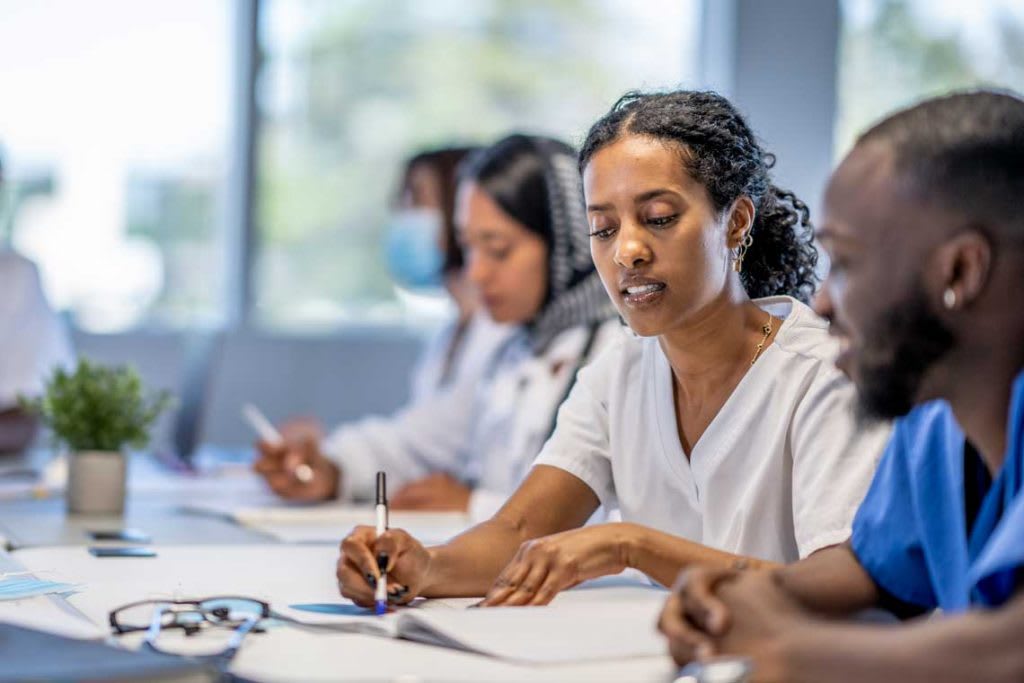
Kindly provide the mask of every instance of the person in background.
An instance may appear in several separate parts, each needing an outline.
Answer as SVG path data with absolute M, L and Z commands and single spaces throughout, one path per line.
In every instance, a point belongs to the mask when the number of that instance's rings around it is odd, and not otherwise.
M 838 363 L 855 381 L 864 415 L 900 418 L 869 491 L 855 519 L 851 541 L 780 570 L 743 572 L 697 569 L 684 573 L 660 620 L 677 662 L 719 654 L 751 656 L 756 681 L 948 683 L 966 681 L 1024 681 L 1024 307 L 1017 298 L 1024 276 L 1024 220 L 1019 206 L 1024 192 L 1024 99 L 1015 94 L 979 91 L 931 99 L 886 118 L 863 134 L 829 180 L 820 239 L 833 263 L 818 303 L 844 345 Z M 904 625 L 844 624 L 842 617 L 876 605 L 912 620 Z
M 50 306 L 43 291 L 37 267 L 29 260 L 7 247 L 0 245 L 0 454 L 20 452 L 30 444 L 37 430 L 36 420 L 18 407 L 18 395 L 35 396 L 42 392 L 45 381 L 57 366 L 71 367 L 73 354 L 68 333 L 63 323 Z M 4 184 L 3 167 L 0 162 L 0 189 Z
M 807 209 L 797 197 L 773 185 L 770 169 L 774 162 L 732 104 L 715 93 L 683 91 L 663 94 L 628 94 L 591 128 L 578 159 L 585 192 L 591 254 L 607 292 L 637 337 L 623 336 L 585 369 L 558 415 L 557 427 L 521 486 L 491 519 L 429 550 L 398 528 L 377 537 L 372 527 L 358 527 L 344 541 L 336 572 L 343 596 L 371 605 L 378 556 L 385 554 L 392 597 L 402 604 L 418 596 L 486 596 L 485 605 L 545 605 L 559 592 L 583 581 L 633 568 L 668 586 L 682 567 L 705 562 L 722 567 L 790 562 L 846 540 L 854 511 L 868 485 L 887 436 L 887 429 L 860 430 L 852 415 L 854 387 L 832 364 L 839 345 L 829 338 L 827 324 L 804 303 L 814 289 L 816 256 Z M 621 511 L 623 523 L 582 525 L 600 505 Z
M 443 287 L 455 308 L 455 317 L 427 341 L 412 372 L 407 406 L 421 405 L 432 396 L 458 382 L 473 384 L 479 381 L 483 368 L 509 333 L 509 329 L 494 323 L 480 306 L 478 293 L 465 276 L 463 255 L 453 224 L 458 165 L 477 147 L 448 147 L 419 152 L 406 161 L 392 211 L 385 230 L 385 254 L 389 273 L 397 286 L 413 293 L 433 295 Z M 373 416 L 335 428 L 327 438 L 330 442 L 366 440 L 362 447 L 374 451 L 379 441 L 388 442 L 403 425 L 396 416 Z M 318 419 L 310 417 L 295 417 L 280 425 L 282 436 L 294 442 L 309 439 L 323 440 L 326 435 Z M 289 479 L 271 479 L 270 484 L 282 483 L 277 492 L 286 497 L 303 496 L 302 489 Z
M 317 418 L 299 417 L 288 420 L 279 428 L 287 443 L 277 448 L 258 441 L 259 457 L 254 466 L 277 494 L 289 499 L 312 501 L 338 497 L 349 498 L 354 492 L 337 490 L 340 473 L 336 461 L 318 456 L 324 453 L 350 452 L 363 453 L 368 462 L 396 457 L 394 453 L 409 453 L 424 425 L 443 420 L 440 412 L 452 408 L 434 400 L 447 393 L 461 394 L 478 385 L 495 354 L 510 330 L 493 322 L 480 305 L 479 296 L 464 274 L 464 259 L 454 226 L 454 208 L 458 166 L 478 147 L 449 147 L 420 152 L 406 161 L 385 234 L 385 253 L 389 272 L 396 285 L 409 291 L 433 293 L 444 287 L 455 306 L 455 318 L 427 342 L 411 375 L 409 403 L 391 416 L 370 416 L 335 428 L 327 435 Z M 297 467 L 308 459 L 314 478 L 306 482 L 293 476 Z
M 574 171 L 575 152 L 565 144 L 548 138 L 514 134 L 468 159 L 461 172 L 456 205 L 456 221 L 466 258 L 465 277 L 479 292 L 487 316 L 512 331 L 476 382 L 457 382 L 431 398 L 428 405 L 405 410 L 398 416 L 407 428 L 369 449 L 365 439 L 343 436 L 320 444 L 308 439 L 281 453 L 260 445 L 264 455 L 257 468 L 308 499 L 372 497 L 376 471 L 384 469 L 395 492 L 390 499 L 394 509 L 466 510 L 474 520 L 492 515 L 519 482 L 553 428 L 555 414 L 575 378 L 576 372 L 592 354 L 619 334 L 621 327 L 589 257 L 578 175 Z M 308 486 L 284 480 L 299 464 L 308 464 L 319 477 Z
M 507 330 L 494 325 L 486 314 L 481 314 L 478 292 L 465 276 L 463 253 L 455 230 L 454 207 L 458 165 L 477 148 L 439 148 L 419 153 L 407 161 L 395 212 L 388 227 L 386 253 L 390 273 L 396 284 L 413 292 L 429 291 L 443 286 L 456 308 L 456 318 L 429 342 L 417 365 L 412 378 L 410 402 L 419 401 L 450 385 L 461 369 L 476 377 L 474 370 L 485 363 L 494 350 L 494 343 L 474 343 L 482 335 L 492 342 L 500 341 Z

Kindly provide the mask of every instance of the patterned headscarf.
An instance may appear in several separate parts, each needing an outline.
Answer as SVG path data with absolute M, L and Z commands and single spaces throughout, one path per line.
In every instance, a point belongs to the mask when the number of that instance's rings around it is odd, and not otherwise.
M 551 248 L 549 254 L 549 295 L 545 305 L 530 326 L 534 348 L 541 351 L 558 334 L 571 327 L 604 321 L 618 315 L 601 281 L 591 257 L 587 222 L 581 180 L 574 151 L 544 138 L 536 138 L 535 142 L 545 161 L 545 182 L 547 186 L 551 213 Z
M 473 178 L 482 166 L 495 166 L 496 158 L 513 148 L 525 148 L 524 154 L 535 155 L 540 168 L 547 196 L 548 225 L 540 226 L 521 220 L 528 229 L 543 236 L 549 247 L 548 266 L 548 291 L 545 302 L 536 317 L 526 325 L 534 351 L 540 354 L 560 332 L 573 327 L 602 322 L 617 315 L 592 261 L 581 181 L 574 150 L 562 142 L 542 136 L 512 135 L 500 141 L 468 164 L 468 177 Z M 495 199 L 518 220 L 521 213 L 508 206 L 509 200 Z

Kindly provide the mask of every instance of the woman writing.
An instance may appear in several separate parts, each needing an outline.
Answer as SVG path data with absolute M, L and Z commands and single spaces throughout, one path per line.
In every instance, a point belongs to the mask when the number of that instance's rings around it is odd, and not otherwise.
M 389 273 L 397 286 L 409 291 L 434 291 L 443 286 L 455 307 L 455 318 L 425 345 L 410 380 L 410 403 L 392 415 L 367 417 L 336 427 L 326 436 L 318 419 L 311 417 L 294 417 L 280 426 L 285 444 L 257 443 L 260 456 L 254 466 L 277 494 L 288 499 L 311 501 L 365 496 L 371 493 L 340 485 L 348 480 L 341 476 L 350 463 L 400 462 L 402 458 L 416 458 L 411 445 L 421 437 L 423 424 L 444 424 L 452 409 L 443 398 L 446 393 L 473 390 L 481 381 L 498 349 L 506 342 L 511 329 L 494 323 L 480 305 L 478 293 L 466 276 L 463 255 L 454 227 L 454 207 L 459 164 L 479 148 L 449 147 L 419 152 L 406 161 L 388 224 L 385 245 Z M 447 503 L 442 497 L 430 502 L 437 506 Z
M 519 484 L 553 428 L 555 414 L 583 364 L 623 332 L 591 260 L 574 150 L 562 142 L 537 136 L 512 135 L 467 160 L 459 176 L 455 218 L 466 259 L 464 276 L 476 289 L 490 319 L 515 329 L 493 355 L 477 383 L 459 383 L 430 400 L 429 409 L 409 411 L 401 416 L 407 428 L 385 448 L 363 449 L 360 441 L 330 440 L 331 450 L 323 454 L 314 442 L 305 442 L 294 454 L 296 464 L 308 462 L 315 471 L 330 471 L 331 496 L 371 498 L 376 470 L 387 470 L 390 485 L 398 489 L 391 502 L 398 508 L 467 510 L 473 519 L 488 519 Z
M 342 593 L 363 605 L 371 599 L 377 556 L 386 555 L 393 599 L 402 603 L 416 596 L 487 595 L 486 604 L 545 604 L 559 591 L 590 578 L 635 567 L 666 586 L 689 563 L 750 564 L 792 561 L 845 539 L 855 510 L 869 482 L 888 430 L 862 430 L 853 418 L 853 388 L 831 363 L 837 349 L 826 326 L 803 302 L 813 291 L 815 259 L 805 205 L 770 182 L 772 161 L 734 107 L 714 93 L 678 92 L 627 96 L 592 127 L 580 155 L 593 259 L 611 299 L 638 337 L 620 341 L 583 372 L 559 414 L 558 426 L 524 482 L 495 516 L 442 546 L 427 549 L 398 529 L 375 539 L 372 529 L 358 528 L 344 541 L 337 571 Z M 600 503 L 620 507 L 624 523 L 580 527 Z

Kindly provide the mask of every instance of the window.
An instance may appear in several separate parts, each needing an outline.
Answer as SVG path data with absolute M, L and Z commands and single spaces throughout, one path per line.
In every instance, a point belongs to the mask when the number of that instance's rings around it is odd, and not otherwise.
M 387 276 L 380 251 L 381 231 L 403 158 L 421 147 L 454 143 L 485 143 L 513 130 L 548 133 L 578 143 L 589 125 L 626 89 L 674 86 L 696 80 L 696 33 L 699 22 L 699 0 L 473 0 L 310 0 L 265 0 L 261 5 L 259 37 L 263 60 L 257 87 L 258 127 L 256 205 L 257 251 L 254 267 L 254 319 L 278 330 L 330 327 L 354 320 L 396 320 L 404 311 Z
M 858 133 L 887 113 L 926 97 L 965 87 L 998 86 L 1024 92 L 1024 3 L 1017 0 L 842 0 L 843 24 L 839 66 L 839 101 L 835 151 L 841 155 L 848 151 Z
M 50 299 L 87 331 L 116 332 L 142 326 L 177 328 L 221 324 L 236 307 L 242 276 L 253 283 L 249 317 L 258 324 L 285 330 L 333 329 L 350 321 L 399 321 L 411 311 L 387 278 L 379 243 L 403 158 L 420 148 L 452 143 L 485 144 L 512 130 L 545 133 L 578 142 L 589 124 L 627 89 L 664 87 L 696 82 L 700 0 L 430 0 L 259 0 L 255 187 L 252 191 L 255 253 L 250 264 L 229 219 L 238 213 L 229 172 L 239 172 L 233 117 L 246 103 L 231 100 L 239 90 L 232 69 L 241 37 L 238 10 L 246 1 L 0 0 L 0 94 L 0 141 L 5 181 L 0 188 L 0 245 L 8 241 L 39 264 Z
M 4 149 L 4 199 L 0 211 L 0 243 L 7 233 L 14 246 L 39 264 L 50 300 L 70 312 L 78 325 L 92 331 L 117 331 L 141 325 L 180 326 L 218 322 L 225 312 L 223 201 L 230 105 L 231 3 L 206 0 L 143 3 L 136 0 L 36 0 L 32 2 L 0 0 L 0 95 L 0 142 Z

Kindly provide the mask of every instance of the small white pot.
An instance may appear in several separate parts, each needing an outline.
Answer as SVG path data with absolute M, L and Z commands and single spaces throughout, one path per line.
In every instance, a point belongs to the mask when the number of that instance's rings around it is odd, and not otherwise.
M 90 451 L 68 453 L 68 481 L 66 491 L 67 510 L 69 514 L 95 514 L 118 515 L 123 514 L 125 502 L 127 465 L 125 454 L 118 452 Z

